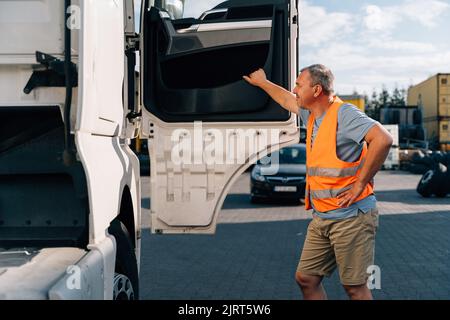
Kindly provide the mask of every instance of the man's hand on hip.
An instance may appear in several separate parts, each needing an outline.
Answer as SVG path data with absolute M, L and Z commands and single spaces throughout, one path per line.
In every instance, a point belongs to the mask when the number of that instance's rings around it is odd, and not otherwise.
M 355 202 L 356 200 L 361 194 L 364 191 L 365 185 L 362 184 L 357 182 L 352 187 L 352 188 L 339 194 L 337 197 L 339 200 L 338 205 L 343 208 L 345 208 L 349 206 Z

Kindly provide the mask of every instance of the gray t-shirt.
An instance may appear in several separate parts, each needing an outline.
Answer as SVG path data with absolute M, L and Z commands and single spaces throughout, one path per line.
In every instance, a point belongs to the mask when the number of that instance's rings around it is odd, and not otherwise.
M 338 112 L 338 122 L 336 148 L 337 155 L 340 160 L 348 162 L 354 162 L 358 160 L 362 151 L 364 139 L 367 133 L 377 122 L 369 117 L 353 105 L 349 104 L 342 105 Z M 313 213 L 322 218 L 329 219 L 342 219 L 352 217 L 357 215 L 359 210 L 366 213 L 371 209 L 376 208 L 376 199 L 373 195 L 353 204 L 347 208 L 333 210 L 325 213 L 317 211 L 313 208 Z M 312 138 L 312 145 L 325 115 L 325 114 L 315 120 Z M 305 120 L 305 113 L 302 113 L 303 120 Z

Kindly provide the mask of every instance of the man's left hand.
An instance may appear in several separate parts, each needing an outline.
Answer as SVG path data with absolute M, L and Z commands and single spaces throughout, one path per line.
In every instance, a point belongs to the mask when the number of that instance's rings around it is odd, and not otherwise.
M 339 199 L 338 204 L 340 207 L 344 208 L 348 207 L 355 202 L 358 197 L 360 196 L 363 191 L 365 187 L 366 186 L 359 183 L 355 183 L 352 187 L 352 188 L 339 194 L 337 197 Z

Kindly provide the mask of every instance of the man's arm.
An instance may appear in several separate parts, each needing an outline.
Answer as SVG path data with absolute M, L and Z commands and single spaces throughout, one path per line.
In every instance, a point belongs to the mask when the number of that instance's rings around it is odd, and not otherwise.
M 289 91 L 267 80 L 265 72 L 261 68 L 247 76 L 242 77 L 252 85 L 260 87 L 263 90 L 274 100 L 284 108 L 292 113 L 299 114 L 299 108 L 297 104 L 295 95 Z
M 368 150 L 364 164 L 357 179 L 357 181 L 350 190 L 342 193 L 338 196 L 339 200 L 339 205 L 342 207 L 348 207 L 358 198 L 366 186 L 374 177 L 381 167 L 387 157 L 388 154 L 393 143 L 393 138 L 383 126 L 377 123 L 369 130 L 364 139 L 368 144 Z

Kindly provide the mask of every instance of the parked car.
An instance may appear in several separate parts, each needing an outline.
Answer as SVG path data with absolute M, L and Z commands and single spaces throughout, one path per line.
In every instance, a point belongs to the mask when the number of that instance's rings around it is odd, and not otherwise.
M 251 173 L 251 177 L 250 181 L 251 187 L 251 201 L 254 203 L 264 199 L 269 200 L 294 200 L 296 201 L 303 200 L 305 196 L 306 174 L 306 148 L 305 144 L 296 144 L 282 149 L 261 159 L 255 165 Z M 278 169 L 275 174 L 264 174 L 265 168 L 278 163 Z

